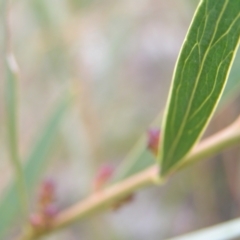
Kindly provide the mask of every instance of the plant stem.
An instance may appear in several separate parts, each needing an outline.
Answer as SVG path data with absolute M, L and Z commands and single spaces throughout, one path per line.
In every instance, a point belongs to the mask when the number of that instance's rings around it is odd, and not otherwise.
M 29 228 L 25 235 L 18 240 L 32 240 L 51 232 L 69 225 L 74 222 L 75 222 L 100 210 L 102 210 L 112 206 L 124 197 L 145 186 L 158 183 L 162 184 L 173 172 L 161 179 L 159 177 L 159 167 L 155 165 L 125 180 L 115 184 L 99 192 L 94 193 L 86 199 L 63 211 L 52 221 L 51 228 L 40 231 L 37 231 L 33 228 Z M 175 172 L 198 160 L 206 158 L 240 142 L 240 116 L 235 122 L 228 127 L 203 141 L 197 145 L 183 161 L 183 164 L 179 165 L 174 171 Z
M 20 200 L 23 214 L 26 216 L 28 212 L 28 201 L 25 180 L 22 167 L 20 160 L 19 154 L 18 139 L 18 126 L 17 128 L 18 122 L 17 120 L 18 118 L 17 114 L 18 110 L 17 101 L 18 101 L 17 97 L 18 87 L 17 79 L 18 75 L 18 66 L 14 57 L 11 50 L 11 41 L 10 32 L 9 19 L 10 1 L 5 0 L 6 5 L 5 10 L 5 29 L 6 57 L 5 63 L 6 69 L 6 104 L 7 126 L 9 142 L 9 147 L 10 157 L 13 167 L 15 171 L 16 184 L 19 191 Z

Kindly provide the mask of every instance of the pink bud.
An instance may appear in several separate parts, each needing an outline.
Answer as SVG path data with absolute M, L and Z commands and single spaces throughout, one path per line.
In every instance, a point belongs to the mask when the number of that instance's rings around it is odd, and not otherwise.
M 158 152 L 158 149 L 160 137 L 160 130 L 158 129 L 151 129 L 149 130 L 148 131 L 148 142 L 147 146 L 150 151 L 152 151 L 152 153 L 156 156 Z
M 104 184 L 112 177 L 114 170 L 113 166 L 107 165 L 103 165 L 98 171 L 96 177 L 94 181 L 94 190 L 97 191 L 103 188 Z
M 42 191 L 45 193 L 51 194 L 55 192 L 56 185 L 54 181 L 51 179 L 45 179 L 42 184 Z
M 54 201 L 56 188 L 55 182 L 51 179 L 45 179 L 41 185 L 39 196 L 39 201 L 41 206 L 43 207 L 47 205 L 53 201 Z
M 46 218 L 50 218 L 51 219 L 55 217 L 56 217 L 56 216 L 58 213 L 58 208 L 55 206 L 57 205 L 51 204 L 47 206 L 46 207 L 44 210 L 44 215 Z
M 30 222 L 33 227 L 37 228 L 41 228 L 44 224 L 44 220 L 42 216 L 38 214 L 32 214 L 30 217 Z

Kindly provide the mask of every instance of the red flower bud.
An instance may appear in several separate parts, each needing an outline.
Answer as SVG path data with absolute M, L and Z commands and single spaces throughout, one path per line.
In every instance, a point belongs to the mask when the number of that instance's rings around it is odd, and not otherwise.
M 160 137 L 160 130 L 158 129 L 152 129 L 148 130 L 148 141 L 147 146 L 150 151 L 156 156 L 157 156 L 158 152 L 159 143 Z

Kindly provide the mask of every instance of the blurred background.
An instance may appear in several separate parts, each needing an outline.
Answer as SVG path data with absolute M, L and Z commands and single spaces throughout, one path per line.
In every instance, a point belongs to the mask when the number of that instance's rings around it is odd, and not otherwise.
M 117 168 L 137 140 L 146 133 L 153 120 L 163 112 L 177 56 L 198 1 L 188 0 L 122 0 L 117 1 L 101 0 L 27 0 L 25 1 L 13 1 L 10 13 L 10 22 L 13 50 L 20 68 L 18 112 L 19 130 L 19 145 L 22 162 L 26 162 L 43 128 L 62 97 L 69 91 L 75 95 L 74 102 L 67 111 L 62 120 L 50 147 L 43 167 L 39 168 L 39 181 L 50 177 L 57 185 L 57 203 L 60 209 L 64 209 L 91 193 L 93 180 L 99 168 L 105 163 Z M 204 161 L 193 166 L 172 177 L 163 187 L 151 187 L 137 192 L 132 202 L 115 211 L 109 210 L 78 222 L 72 226 L 43 238 L 47 240 L 147 240 L 160 240 L 209 226 L 238 216 L 240 211 L 239 170 L 240 151 L 238 146 L 220 154 L 208 161 Z M 239 88 L 239 69 L 240 57 L 238 53 L 224 97 L 205 135 L 212 134 L 231 123 L 240 112 L 239 96 L 237 92 Z M 4 56 L 0 61 L 0 97 L 0 198 L 4 198 L 13 175 L 8 152 L 4 97 Z M 18 220 L 9 227 L 9 239 L 13 239 L 19 228 Z M 0 44 L 2 57 L 4 53 L 4 30 L 1 24 Z M 32 208 L 34 211 L 37 191 L 35 186 L 32 197 Z M 0 213 L 0 223 L 5 221 L 4 214 Z M 1 4 L 1 14 L 5 10 Z

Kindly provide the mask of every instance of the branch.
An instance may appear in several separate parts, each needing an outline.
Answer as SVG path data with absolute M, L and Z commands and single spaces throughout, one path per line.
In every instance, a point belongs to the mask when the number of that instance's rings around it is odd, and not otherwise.
M 26 234 L 18 240 L 32 240 L 61 228 L 65 227 L 77 221 L 98 211 L 111 207 L 115 203 L 137 190 L 151 184 L 162 184 L 173 172 L 161 179 L 159 177 L 159 167 L 155 165 L 121 182 L 115 184 L 99 192 L 97 192 L 88 197 L 84 200 L 69 208 L 63 211 L 53 219 L 50 229 L 43 229 L 40 231 L 36 231 L 36 229 L 30 227 Z M 175 172 L 195 162 L 213 155 L 233 145 L 240 143 L 240 116 L 235 122 L 228 127 L 203 141 L 196 146 L 183 160 L 181 165 L 177 166 L 174 171 Z

